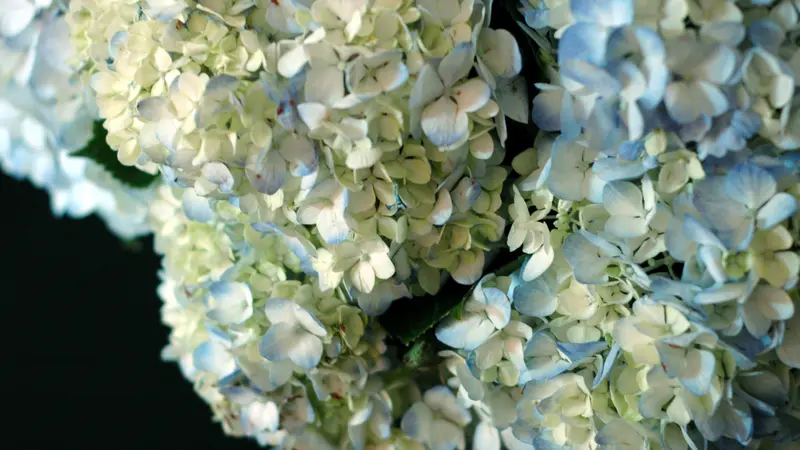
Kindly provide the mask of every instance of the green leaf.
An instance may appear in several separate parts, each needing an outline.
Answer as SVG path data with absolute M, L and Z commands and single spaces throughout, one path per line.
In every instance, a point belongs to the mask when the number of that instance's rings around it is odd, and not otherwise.
M 93 137 L 85 147 L 75 152 L 71 153 L 71 156 L 82 157 L 87 158 L 95 162 L 99 165 L 116 180 L 129 187 L 136 189 L 141 189 L 146 188 L 153 184 L 159 175 L 152 175 L 140 170 L 135 167 L 125 166 L 119 162 L 116 152 L 111 149 L 106 142 L 107 131 L 102 126 L 103 121 L 94 121 L 93 132 Z
M 379 317 L 380 325 L 392 336 L 400 340 L 404 345 L 408 346 L 417 341 L 424 334 L 449 315 L 460 318 L 464 302 L 469 296 L 475 285 L 467 286 L 461 285 L 450 279 L 440 290 L 438 294 L 396 300 L 385 313 Z M 526 256 L 519 251 L 509 253 L 506 248 L 484 269 L 484 274 L 509 275 L 521 266 Z

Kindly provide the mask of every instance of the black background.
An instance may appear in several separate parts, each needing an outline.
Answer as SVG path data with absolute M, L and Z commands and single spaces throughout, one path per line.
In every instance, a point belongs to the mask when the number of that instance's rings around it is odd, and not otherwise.
M 159 353 L 167 341 L 169 329 L 161 324 L 159 310 L 162 303 L 156 294 L 160 259 L 152 250 L 152 238 L 142 239 L 140 251 L 132 251 L 105 229 L 101 220 L 93 216 L 80 220 L 53 217 L 47 193 L 27 183 L 0 175 L 0 235 L 3 241 L 0 277 L 0 301 L 2 305 L 0 333 L 0 374 L 3 447 L 15 450 L 40 449 L 112 450 L 120 448 L 151 449 L 259 449 L 255 443 L 224 436 L 219 424 L 212 422 L 210 409 L 193 391 L 191 384 L 183 378 L 176 364 L 161 361 Z

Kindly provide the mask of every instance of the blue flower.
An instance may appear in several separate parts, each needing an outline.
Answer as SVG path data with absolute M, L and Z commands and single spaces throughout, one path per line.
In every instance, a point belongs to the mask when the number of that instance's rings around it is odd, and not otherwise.
M 745 250 L 749 245 L 755 229 L 768 229 L 792 216 L 797 209 L 797 200 L 788 193 L 777 192 L 777 183 L 768 171 L 752 163 L 744 163 L 738 165 L 724 177 L 718 176 L 697 183 L 693 199 L 694 204 L 698 211 L 716 232 L 722 242 L 729 248 L 737 250 Z

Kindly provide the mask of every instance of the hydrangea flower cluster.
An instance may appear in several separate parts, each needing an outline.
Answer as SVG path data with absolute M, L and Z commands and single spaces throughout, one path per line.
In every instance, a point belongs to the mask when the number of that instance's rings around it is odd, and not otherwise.
M 521 65 L 520 50 L 509 31 L 487 28 L 487 5 L 479 1 L 335 1 L 151 2 L 81 0 L 72 2 L 68 18 L 83 66 L 90 76 L 111 145 L 124 165 L 157 166 L 170 185 L 181 187 L 186 215 L 195 221 L 210 221 L 214 201 L 233 201 L 253 220 L 272 223 L 271 234 L 304 236 L 313 244 L 300 254 L 305 272 L 318 278 L 321 290 L 344 283 L 344 287 L 370 316 L 384 312 L 393 300 L 416 293 L 436 293 L 449 277 L 468 285 L 480 279 L 488 250 L 502 239 L 505 221 L 501 215 L 501 192 L 510 171 L 503 167 L 506 116 L 527 116 L 527 107 L 512 95 Z
M 69 27 L 65 19 L 65 8 L 50 1 L 11 0 L 0 2 L 0 57 L 4 61 L 0 70 L 0 168 L 7 174 L 16 178 L 27 178 L 35 185 L 49 192 L 53 214 L 83 217 L 96 212 L 113 232 L 124 238 L 132 238 L 149 231 L 146 223 L 147 205 L 154 195 L 154 190 L 126 188 L 90 159 L 69 155 L 87 144 L 92 137 L 93 101 L 75 77 L 75 72 L 68 62 L 72 52 Z
M 529 34 L 538 43 L 552 83 L 538 85 L 531 118 L 541 131 L 533 148 L 515 157 L 512 165 L 517 175 L 507 245 L 529 255 L 520 269 L 507 276 L 486 275 L 475 288 L 460 318 L 448 318 L 436 329 L 439 340 L 456 349 L 466 368 L 456 372 L 460 397 L 478 403 L 498 429 L 508 425 L 516 439 L 538 448 L 792 448 L 798 439 L 797 371 L 800 367 L 797 304 L 800 179 L 793 116 L 798 5 L 791 1 L 700 1 L 567 0 L 523 2 L 520 8 Z M 499 386 L 512 408 L 493 408 L 494 395 L 485 396 Z
M 165 254 L 162 278 L 163 319 L 173 329 L 164 358 L 176 360 L 228 433 L 282 449 L 430 450 L 607 449 L 792 448 L 800 438 L 800 320 L 798 295 L 800 216 L 799 132 L 794 115 L 800 6 L 791 0 L 525 0 L 513 6 L 538 49 L 549 83 L 540 83 L 529 114 L 540 131 L 531 148 L 515 155 L 505 150 L 507 118 L 526 123 L 529 115 L 520 49 L 510 31 L 488 27 L 493 4 L 478 0 L 72 0 L 68 17 L 82 77 L 92 85 L 110 142 L 121 163 L 160 172 L 166 181 L 149 210 L 158 252 Z M 435 326 L 435 358 L 410 363 L 376 317 L 409 298 L 449 295 L 441 287 L 450 280 L 470 288 L 462 304 Z M 488 274 L 490 261 L 511 261 Z

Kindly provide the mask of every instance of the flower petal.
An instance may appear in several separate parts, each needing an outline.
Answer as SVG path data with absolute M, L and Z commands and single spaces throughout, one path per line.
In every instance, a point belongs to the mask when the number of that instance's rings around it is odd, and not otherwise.
M 437 72 L 445 87 L 451 87 L 459 80 L 466 77 L 473 65 L 475 50 L 472 42 L 463 42 L 454 47 L 451 52 L 444 57 L 439 64 Z
M 421 123 L 422 129 L 428 139 L 435 145 L 441 147 L 447 147 L 452 146 L 466 139 L 469 131 L 468 127 L 469 121 L 466 112 L 460 110 L 457 104 L 448 97 L 441 97 L 435 102 L 427 106 L 424 110 L 421 117 Z
M 473 112 L 483 107 L 488 101 L 491 94 L 491 90 L 486 82 L 478 78 L 473 78 L 455 87 L 455 98 L 459 110 L 469 112 Z
M 204 223 L 210 222 L 214 216 L 208 199 L 197 195 L 193 189 L 185 189 L 182 198 L 182 205 L 184 213 L 189 220 Z
M 775 195 L 777 186 L 775 180 L 768 171 L 752 163 L 746 163 L 738 165 L 726 175 L 724 182 L 724 192 L 729 198 L 745 205 L 749 210 L 754 211 L 759 208 Z
M 482 314 L 467 314 L 460 320 L 450 317 L 442 321 L 436 330 L 436 336 L 439 341 L 451 347 L 468 351 L 472 351 L 485 342 L 495 330 L 495 328 L 492 322 L 482 317 Z
M 780 192 L 771 197 L 758 211 L 756 219 L 756 224 L 759 229 L 768 229 L 782 222 L 793 215 L 797 210 L 797 201 L 791 194 Z
M 210 319 L 218 322 L 222 325 L 231 325 L 241 323 L 251 317 L 253 313 L 253 299 L 249 286 L 245 283 L 222 281 L 210 284 L 209 291 L 212 301 L 212 305 L 207 315 Z

